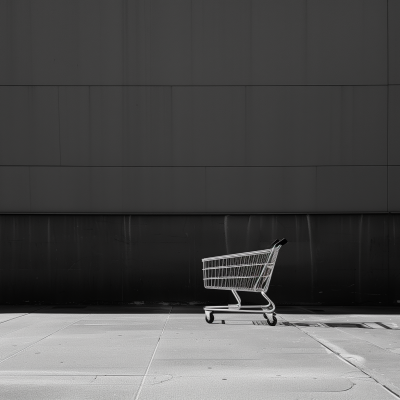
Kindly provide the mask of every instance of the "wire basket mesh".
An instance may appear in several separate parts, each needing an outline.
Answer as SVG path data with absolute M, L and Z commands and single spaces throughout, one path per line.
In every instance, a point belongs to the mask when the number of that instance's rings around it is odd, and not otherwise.
M 254 252 L 241 253 L 203 259 L 203 278 L 205 288 L 235 290 L 257 292 L 266 291 L 268 287 L 273 268 L 279 251 L 279 248 L 262 250 Z

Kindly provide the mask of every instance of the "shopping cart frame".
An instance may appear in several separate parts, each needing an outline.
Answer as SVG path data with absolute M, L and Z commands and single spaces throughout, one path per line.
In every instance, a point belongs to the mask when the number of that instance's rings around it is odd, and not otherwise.
M 225 290 L 231 290 L 238 304 L 231 304 L 224 306 L 208 306 L 204 307 L 206 323 L 212 323 L 214 320 L 214 313 L 223 313 L 227 312 L 242 313 L 263 314 L 268 324 L 272 326 L 276 325 L 277 321 L 275 310 L 275 305 L 266 293 L 268 289 L 278 254 L 281 247 L 287 243 L 287 239 L 283 238 L 274 241 L 269 249 L 250 252 L 231 254 L 215 257 L 211 257 L 202 259 L 203 265 L 203 278 L 205 287 L 210 289 Z M 237 280 L 249 278 L 238 275 L 232 276 L 210 277 L 206 274 L 212 269 L 222 269 L 251 267 L 252 265 L 235 264 L 234 260 L 259 256 L 265 256 L 263 262 L 256 264 L 261 271 L 258 277 L 250 277 L 255 283 L 250 287 L 240 287 L 240 284 L 234 287 L 224 286 L 226 287 L 207 285 L 207 281 L 218 280 Z M 267 302 L 267 304 L 261 305 L 242 305 L 238 291 L 259 292 Z M 206 267 L 206 263 L 213 262 L 220 262 L 224 260 L 230 260 L 229 264 L 212 267 Z

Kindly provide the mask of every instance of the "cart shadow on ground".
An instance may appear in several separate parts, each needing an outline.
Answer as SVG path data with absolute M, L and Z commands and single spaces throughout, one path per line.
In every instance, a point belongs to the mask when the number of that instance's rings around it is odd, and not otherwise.
M 379 329 L 396 330 L 400 330 L 400 325 L 393 323 L 385 323 L 377 321 L 359 322 L 336 322 L 332 323 L 326 322 L 298 322 L 278 321 L 275 327 L 287 327 L 310 328 L 347 328 L 370 329 Z M 265 326 L 269 326 L 266 320 L 240 320 L 236 319 L 232 320 L 228 319 L 218 319 L 214 320 L 213 324 L 230 325 L 248 325 Z

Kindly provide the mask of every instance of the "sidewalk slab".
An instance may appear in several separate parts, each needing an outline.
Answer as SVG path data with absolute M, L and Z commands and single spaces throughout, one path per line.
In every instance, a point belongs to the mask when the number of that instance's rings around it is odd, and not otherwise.
M 7 399 L 30 400 L 60 399 L 61 400 L 90 399 L 109 400 L 115 398 L 119 400 L 131 400 L 137 392 L 143 377 L 138 376 L 122 377 L 86 376 L 45 376 L 13 376 L 1 377 L 1 381 L 0 388 L 1 398 Z
M 295 379 L 291 378 L 263 378 L 258 377 L 241 377 L 228 378 L 214 377 L 210 378 L 190 377 L 172 377 L 161 384 L 152 383 L 151 379 L 147 380 L 140 394 L 140 400 L 150 400 L 172 399 L 176 400 L 191 399 L 224 399 L 241 400 L 245 399 L 292 400 L 309 400 L 313 399 L 324 400 L 357 400 L 361 399 L 374 400 L 393 400 L 393 396 L 370 380 L 353 381 L 343 378 L 322 379 L 308 378 Z
M 214 324 L 206 324 L 202 307 L 164 305 L 148 306 L 128 306 L 36 307 L 29 310 L 25 307 L 0 307 L 0 398 L 24 400 L 63 399 L 127 399 L 131 400 L 156 399 L 239 399 L 306 400 L 317 399 L 350 400 L 354 399 L 373 400 L 400 399 L 400 328 L 400 308 L 372 308 L 318 307 L 313 310 L 303 307 L 290 307 L 278 309 L 278 326 L 262 325 L 264 320 L 261 314 L 216 314 Z

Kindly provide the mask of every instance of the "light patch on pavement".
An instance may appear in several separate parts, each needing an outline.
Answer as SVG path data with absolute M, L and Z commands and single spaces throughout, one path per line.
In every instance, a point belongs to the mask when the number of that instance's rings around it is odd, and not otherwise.
M 319 338 L 318 340 L 332 351 L 338 354 L 344 358 L 349 360 L 349 361 L 358 363 L 359 364 L 363 365 L 365 364 L 365 360 L 366 359 L 361 356 L 353 354 L 348 353 L 345 349 L 342 348 L 328 340 Z

